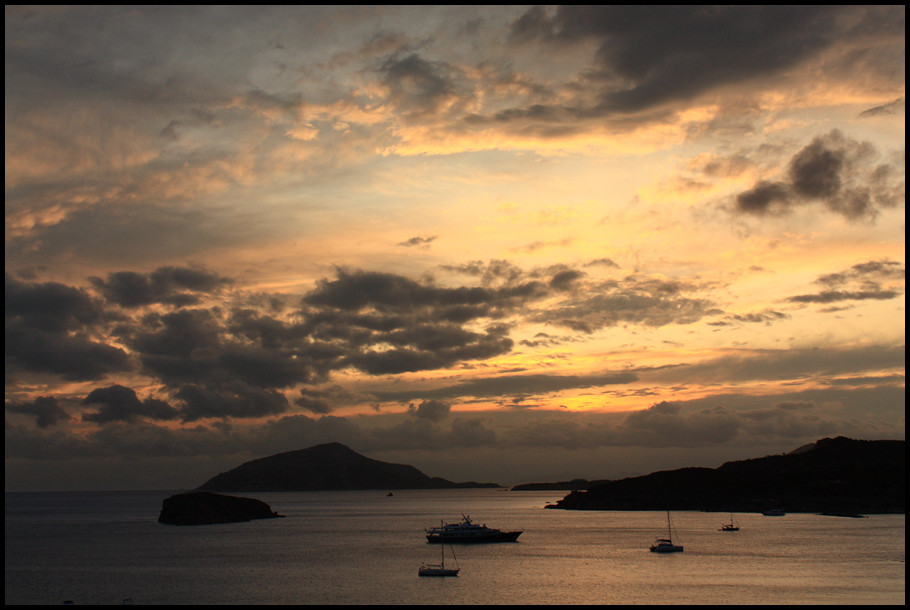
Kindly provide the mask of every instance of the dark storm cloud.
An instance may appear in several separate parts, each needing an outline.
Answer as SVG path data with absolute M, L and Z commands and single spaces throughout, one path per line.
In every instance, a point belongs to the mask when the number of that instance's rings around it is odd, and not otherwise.
M 143 364 L 151 373 L 169 383 L 197 380 L 213 368 L 213 361 L 217 358 L 221 344 L 220 326 L 217 317 L 210 311 L 199 309 L 179 311 L 162 315 L 155 313 L 144 316 L 136 327 L 120 329 L 122 340 L 139 355 Z
M 621 321 L 651 325 L 698 320 L 703 303 L 684 294 L 695 288 L 682 283 L 641 277 L 603 283 L 588 282 L 584 273 L 562 265 L 526 272 L 504 260 L 459 269 L 481 279 L 481 286 L 442 287 L 430 279 L 415 280 L 397 274 L 339 269 L 302 298 L 300 310 L 285 310 L 272 299 L 270 309 L 185 307 L 200 297 L 218 290 L 230 281 L 208 271 L 184 267 L 162 267 L 148 274 L 123 271 L 109 274 L 107 279 L 91 278 L 92 286 L 112 304 L 128 308 L 168 303 L 174 311 L 155 311 L 114 319 L 90 292 L 59 284 L 26 284 L 7 277 L 7 361 L 25 370 L 58 372 L 71 378 L 96 379 L 109 372 L 130 370 L 138 363 L 137 371 L 165 385 L 180 416 L 187 421 L 210 417 L 253 417 L 283 412 L 290 407 L 280 389 L 326 381 L 331 373 L 350 366 L 373 376 L 437 369 L 505 354 L 514 347 L 505 318 L 526 316 L 584 331 Z M 97 413 L 86 416 L 86 421 L 106 423 L 138 417 L 173 417 L 173 411 L 154 412 L 134 394 L 116 401 L 110 398 Z M 339 399 L 302 392 L 294 405 L 318 413 L 329 413 Z M 533 311 L 538 301 L 557 294 L 562 300 L 557 312 Z M 103 328 L 131 353 L 107 344 Z
M 316 289 L 303 298 L 305 304 L 317 307 L 325 307 L 345 311 L 354 311 L 372 307 L 380 312 L 393 311 L 404 312 L 451 306 L 472 306 L 483 305 L 492 300 L 494 295 L 482 288 L 440 288 L 430 284 L 423 284 L 405 277 L 389 273 L 365 271 L 350 271 L 339 269 L 335 280 L 320 280 Z
M 576 283 L 576 281 L 584 277 L 584 273 L 576 270 L 568 269 L 557 273 L 552 277 L 549 284 L 551 288 L 561 291 L 570 290 Z
M 617 432 L 622 443 L 640 446 L 666 446 L 669 442 L 676 446 L 694 446 L 713 445 L 727 443 L 737 436 L 742 425 L 737 416 L 721 408 L 709 409 L 694 413 L 684 414 L 679 403 L 663 401 L 643 410 L 629 414 L 618 428 Z
M 302 299 L 303 310 L 282 312 L 280 305 L 268 313 L 249 307 L 232 309 L 182 307 L 193 299 L 173 297 L 190 291 L 190 296 L 216 290 L 228 280 L 209 273 L 187 268 L 165 267 L 148 274 L 124 272 L 110 274 L 107 280 L 92 279 L 93 286 L 113 303 L 128 307 L 166 303 L 176 308 L 168 312 L 153 311 L 118 320 L 112 331 L 119 343 L 127 347 L 141 367 L 137 370 L 164 384 L 174 400 L 172 404 L 185 422 L 212 417 L 257 417 L 285 412 L 290 406 L 281 389 L 324 381 L 332 371 L 352 366 L 373 376 L 436 369 L 471 360 L 481 360 L 511 351 L 512 345 L 507 326 L 495 320 L 546 294 L 548 283 L 531 279 L 498 288 L 464 287 L 447 288 L 393 274 L 358 271 L 339 271 L 334 279 L 324 279 Z M 101 306 L 88 293 L 60 285 L 45 287 L 63 296 L 51 319 L 28 306 L 19 283 L 7 280 L 17 298 L 10 300 L 15 314 L 32 316 L 35 325 L 60 331 L 102 318 Z M 103 404 L 101 410 L 84 418 L 99 423 L 129 420 L 137 416 L 164 418 L 174 416 L 172 411 L 153 412 L 136 395 L 128 388 L 93 393 L 90 402 Z M 314 412 L 327 413 L 344 397 L 303 391 L 293 404 Z M 28 362 L 34 370 L 46 365 L 34 358 Z M 570 277 L 557 276 L 554 284 L 570 283 Z M 481 330 L 466 327 L 479 321 L 486 326 Z
M 288 321 L 274 317 L 271 313 L 280 314 L 283 309 L 282 299 L 266 297 L 265 302 L 257 306 L 269 312 L 264 314 L 255 308 L 239 307 L 232 311 L 226 323 L 226 330 L 236 337 L 260 345 L 264 348 L 274 350 L 281 349 L 286 345 L 302 341 L 306 338 L 308 331 L 303 324 Z M 330 358 L 329 354 L 324 354 L 325 359 Z
M 507 326 L 495 320 L 546 294 L 547 283 L 533 280 L 495 289 L 467 287 L 446 288 L 392 274 L 339 271 L 336 278 L 323 280 L 303 299 L 304 309 L 295 312 L 272 308 L 269 313 L 253 308 L 188 308 L 183 305 L 227 282 L 214 274 L 187 268 L 164 267 L 148 274 L 121 272 L 91 282 L 113 304 L 128 307 L 166 303 L 176 308 L 172 311 L 132 312 L 132 317 L 121 315 L 105 326 L 104 302 L 83 290 L 59 284 L 26 284 L 7 277 L 7 368 L 58 373 L 74 379 L 98 379 L 106 373 L 131 370 L 148 376 L 165 386 L 184 422 L 211 417 L 254 417 L 285 412 L 290 406 L 281 389 L 325 381 L 331 372 L 351 366 L 374 376 L 440 368 L 468 360 L 482 360 L 512 350 Z M 132 390 L 118 386 L 94 392 L 87 402 L 102 405 L 96 413 L 86 415 L 84 420 L 105 424 L 139 417 L 170 418 L 176 413 L 158 402 L 142 402 Z M 302 393 L 295 405 L 316 412 L 329 412 L 334 403 L 314 394 Z M 130 352 L 106 344 L 105 330 Z M 472 328 L 479 321 L 485 328 Z
M 534 320 L 572 329 L 578 332 L 591 333 L 602 328 L 628 323 L 656 327 L 672 324 L 689 324 L 697 321 L 714 311 L 712 301 L 687 295 L 699 291 L 701 287 L 683 282 L 669 281 L 644 277 L 630 276 L 622 280 L 613 280 L 586 285 L 582 293 L 536 314 Z
M 451 405 L 443 401 L 437 400 L 426 400 L 416 406 L 412 404 L 408 406 L 408 412 L 416 417 L 434 422 L 438 422 L 447 418 L 451 412 Z
M 7 319 L 13 318 L 19 320 L 25 326 L 50 332 L 61 332 L 75 330 L 82 330 L 100 321 L 103 316 L 103 308 L 100 303 L 83 290 L 55 282 L 41 283 L 29 283 L 17 281 L 6 273 L 5 280 L 5 310 Z
M 240 340 L 229 332 L 229 327 L 216 310 L 186 309 L 162 315 L 155 313 L 143 317 L 139 326 L 124 330 L 122 340 L 137 353 L 146 370 L 166 383 L 176 386 L 184 384 L 206 384 L 216 387 L 229 380 L 260 388 L 279 388 L 310 381 L 314 378 L 313 356 L 306 350 L 310 347 L 304 343 L 298 349 L 291 339 L 269 344 L 266 336 L 260 335 L 258 341 Z M 278 334 L 287 331 L 292 340 L 298 333 L 294 326 L 281 324 L 273 333 Z
M 314 393 L 307 390 L 301 390 L 301 396 L 295 399 L 294 403 L 303 408 L 315 414 L 329 414 L 333 409 L 332 405 L 327 401 L 318 396 L 313 396 Z
M 790 191 L 784 183 L 764 181 L 759 182 L 751 189 L 738 195 L 736 200 L 738 211 L 759 215 L 785 210 L 789 205 Z
M 588 376 L 509 375 L 473 380 L 441 388 L 356 395 L 340 388 L 317 389 L 335 372 L 350 367 L 375 376 L 440 369 L 511 352 L 510 323 L 522 318 L 561 326 L 585 333 L 619 324 L 652 326 L 693 323 L 717 312 L 708 301 L 695 296 L 705 285 L 636 275 L 609 281 L 589 281 L 584 274 L 561 265 L 527 272 L 499 260 L 487 265 L 470 265 L 462 268 L 486 285 L 445 287 L 428 278 L 414 280 L 397 274 L 337 269 L 335 277 L 320 280 L 295 309 L 271 298 L 254 307 L 222 308 L 177 308 L 173 311 L 140 313 L 118 319 L 110 331 L 129 352 L 106 345 L 103 333 L 87 346 L 101 353 L 80 352 L 76 343 L 104 325 L 105 311 L 90 293 L 62 285 L 25 284 L 8 278 L 7 363 L 13 370 L 54 371 L 74 378 L 93 379 L 121 369 L 143 374 L 160 384 L 168 402 L 139 398 L 131 389 L 114 386 L 95 390 L 85 403 L 101 405 L 97 412 L 85 415 L 84 420 L 104 424 L 145 419 L 253 418 L 284 413 L 294 407 L 322 415 L 342 406 L 375 402 L 446 401 L 463 397 L 524 401 L 531 396 L 571 389 L 630 384 L 642 379 L 673 380 L 785 379 L 797 372 L 820 374 L 852 370 L 838 352 L 732 353 L 716 361 L 654 370 L 608 371 Z M 895 290 L 903 281 L 903 265 L 888 260 L 863 262 L 841 272 L 821 275 L 817 283 L 826 290 Z M 728 323 L 772 323 L 785 315 L 769 310 L 759 314 L 728 316 Z M 888 352 L 878 349 L 858 357 L 865 364 L 882 363 Z M 45 293 L 51 296 L 42 308 L 29 309 L 29 301 Z M 300 396 L 290 401 L 283 392 L 296 386 Z M 111 290 L 114 283 L 94 283 L 99 290 Z M 61 349 L 73 360 L 65 368 Z M 207 274 L 203 278 L 217 284 L 221 281 Z M 115 354 L 113 365 L 101 356 Z
M 11 412 L 34 417 L 36 425 L 40 428 L 44 429 L 55 425 L 60 422 L 72 420 L 71 416 L 60 406 L 56 397 L 52 396 L 40 396 L 33 400 L 25 402 L 6 402 L 6 409 Z
M 513 347 L 507 333 L 508 329 L 495 321 L 511 314 L 588 333 L 624 322 L 652 326 L 693 323 L 712 311 L 710 302 L 686 295 L 701 288 L 688 283 L 633 276 L 620 281 L 584 283 L 584 273 L 562 266 L 526 272 L 500 260 L 488 265 L 470 264 L 455 269 L 481 278 L 483 286 L 449 288 L 388 273 L 338 270 L 336 279 L 319 281 L 317 288 L 303 298 L 304 308 L 301 313 L 311 337 L 343 344 L 347 354 L 339 362 L 375 375 L 442 368 L 464 360 L 483 359 L 506 353 Z M 533 311 L 534 305 L 545 297 L 562 296 L 560 303 L 545 310 Z M 461 325 L 485 320 L 486 331 L 468 330 Z
M 470 97 L 471 93 L 462 83 L 463 79 L 458 69 L 443 62 L 429 61 L 413 53 L 404 56 L 394 55 L 386 59 L 378 68 L 382 83 L 389 89 L 388 100 L 407 115 L 418 116 L 435 114 L 463 98 Z
M 155 420 L 174 420 L 178 418 L 178 411 L 164 401 L 153 398 L 140 400 L 134 390 L 117 384 L 108 387 L 95 389 L 82 401 L 84 405 L 100 405 L 98 412 L 82 414 L 82 420 L 104 424 L 117 421 L 132 421 L 142 417 Z
M 42 283 L 20 282 L 7 275 L 5 285 L 5 349 L 7 370 L 22 370 L 57 374 L 69 380 L 97 380 L 107 373 L 127 370 L 131 367 L 126 351 L 98 339 L 98 329 L 105 320 L 105 313 L 100 303 L 83 290 L 54 282 Z
M 688 101 L 711 90 L 780 73 L 793 68 L 844 41 L 856 41 L 857 55 L 874 46 L 868 32 L 903 39 L 904 7 L 795 6 L 582 6 L 560 6 L 553 11 L 535 6 L 512 24 L 511 39 L 514 44 L 549 44 L 558 52 L 560 47 L 588 40 L 597 44 L 593 68 L 582 76 L 585 82 L 599 91 L 599 101 L 583 107 L 536 105 L 500 113 L 497 121 L 554 121 L 569 113 L 579 118 L 643 112 L 663 105 Z
M 798 206 L 820 201 L 830 210 L 852 220 L 875 217 L 879 210 L 903 205 L 904 183 L 902 168 L 886 163 L 879 163 L 879 153 L 872 144 L 848 139 L 837 129 L 818 137 L 792 157 L 788 165 L 785 179 L 774 181 L 764 180 L 736 197 L 735 206 L 737 211 L 757 216 L 788 214 Z
M 313 389 L 307 388 L 301 389 L 299 397 L 294 400 L 295 404 L 315 414 L 325 415 L 333 411 L 338 407 L 360 404 L 371 400 L 373 396 L 366 396 L 349 391 L 337 384 L 325 389 Z
M 546 293 L 545 284 L 532 280 L 501 288 L 467 287 L 446 288 L 389 273 L 338 270 L 336 280 L 320 280 L 316 288 L 303 298 L 304 308 L 301 313 L 312 336 L 327 341 L 342 342 L 347 353 L 341 361 L 341 366 L 352 366 L 369 374 L 378 375 L 441 368 L 464 360 L 483 359 L 509 352 L 513 344 L 507 333 L 508 328 L 494 321 Z M 467 329 L 462 325 L 483 320 L 488 324 L 482 332 Z
M 213 292 L 230 281 L 206 270 L 183 267 L 161 267 L 150 273 L 144 274 L 129 271 L 109 273 L 106 281 L 99 278 L 90 278 L 91 282 L 109 301 L 125 307 L 135 307 L 157 303 L 181 306 L 196 304 L 200 299 L 199 295 Z
M 186 384 L 179 388 L 174 395 L 184 403 L 181 412 L 184 423 L 206 418 L 255 418 L 279 414 L 288 410 L 288 401 L 284 394 L 275 390 L 253 387 L 240 381 L 226 381 L 220 384 L 204 386 L 195 384 Z
M 470 332 L 453 326 L 445 327 L 425 325 L 411 328 L 408 332 L 386 334 L 380 339 L 393 342 L 394 349 L 365 350 L 350 354 L 343 362 L 371 375 L 383 375 L 445 368 L 465 360 L 482 360 L 507 353 L 511 350 L 513 342 L 506 334 L 506 328 L 498 326 L 489 327 L 485 333 Z
M 7 320 L 5 331 L 5 347 L 7 368 L 8 372 L 19 370 L 59 375 L 64 379 L 81 381 L 101 379 L 105 374 L 127 371 L 133 367 L 125 350 L 95 340 L 85 333 L 53 334 L 27 327 L 14 321 Z

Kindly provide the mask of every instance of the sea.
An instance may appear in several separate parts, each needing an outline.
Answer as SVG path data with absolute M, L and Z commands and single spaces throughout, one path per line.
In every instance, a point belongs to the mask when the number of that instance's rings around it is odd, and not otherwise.
M 177 491 L 49 492 L 5 493 L 5 604 L 311 604 L 315 605 L 662 604 L 905 604 L 905 515 L 885 515 L 851 518 L 794 513 L 774 518 L 751 512 L 733 514 L 738 532 L 720 532 L 730 513 L 675 511 L 670 514 L 675 537 L 685 552 L 661 555 L 648 551 L 655 539 L 668 535 L 666 511 L 574 511 L 544 509 L 567 492 L 471 489 L 313 492 L 235 494 L 261 499 L 286 518 L 201 526 L 176 526 L 157 523 L 162 501 Z M 517 542 L 444 547 L 447 567 L 457 564 L 459 576 L 447 578 L 418 577 L 421 563 L 439 563 L 441 546 L 427 543 L 424 530 L 464 516 L 498 529 L 523 531 Z

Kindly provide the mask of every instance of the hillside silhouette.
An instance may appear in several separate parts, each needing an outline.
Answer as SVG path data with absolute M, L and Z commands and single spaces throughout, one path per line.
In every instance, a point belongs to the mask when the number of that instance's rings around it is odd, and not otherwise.
M 231 492 L 248 491 L 305 491 L 328 490 L 414 489 L 433 489 L 483 487 L 500 487 L 494 483 L 456 483 L 441 478 L 428 476 L 412 466 L 378 461 L 359 454 L 341 443 L 333 442 L 295 451 L 281 453 L 247 462 L 227 472 L 219 474 L 200 486 L 197 491 Z
M 751 512 L 777 508 L 790 512 L 819 512 L 835 514 L 880 513 L 905 513 L 905 441 L 867 441 L 838 437 L 823 439 L 789 453 L 726 463 L 718 468 L 684 468 L 595 484 L 585 491 L 574 491 L 549 508 L 580 510 L 689 510 Z

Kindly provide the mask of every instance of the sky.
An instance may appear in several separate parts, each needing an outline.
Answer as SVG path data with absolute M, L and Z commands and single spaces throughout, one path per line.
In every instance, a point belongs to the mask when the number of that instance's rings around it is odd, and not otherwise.
M 5 486 L 7 490 L 186 489 L 251 459 L 336 441 L 374 459 L 413 465 L 430 476 L 501 484 L 624 477 L 787 452 L 823 437 L 905 438 L 905 7 L 901 6 L 664 6 L 397 6 L 5 7 Z

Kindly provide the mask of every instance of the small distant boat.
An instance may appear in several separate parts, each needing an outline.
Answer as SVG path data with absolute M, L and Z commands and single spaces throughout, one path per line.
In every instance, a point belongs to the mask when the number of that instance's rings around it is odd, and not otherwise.
M 504 531 L 473 523 L 469 516 L 462 514 L 462 521 L 458 523 L 446 523 L 436 527 L 425 530 L 428 543 L 478 543 L 501 542 L 514 542 L 523 531 Z
M 445 546 L 441 544 L 441 559 L 440 564 L 425 564 L 421 565 L 418 571 L 418 576 L 437 577 L 458 576 L 460 569 L 458 568 L 446 568 L 444 564 L 444 552 Z M 454 550 L 452 548 L 452 553 L 457 565 L 457 559 L 454 554 Z
M 656 540 L 654 544 L 650 548 L 650 552 L 661 553 L 683 552 L 685 548 L 681 545 L 677 545 L 672 542 L 672 530 L 669 511 L 667 511 L 668 529 L 668 536 L 666 539 L 660 538 Z
M 391 491 L 387 493 L 387 497 L 393 497 L 394 495 Z
M 739 531 L 740 528 L 734 524 L 733 513 L 731 513 L 730 523 L 721 525 L 723 526 L 719 531 Z
M 762 512 L 763 517 L 764 516 L 785 516 L 786 512 L 785 514 L 781 509 L 770 509 Z

